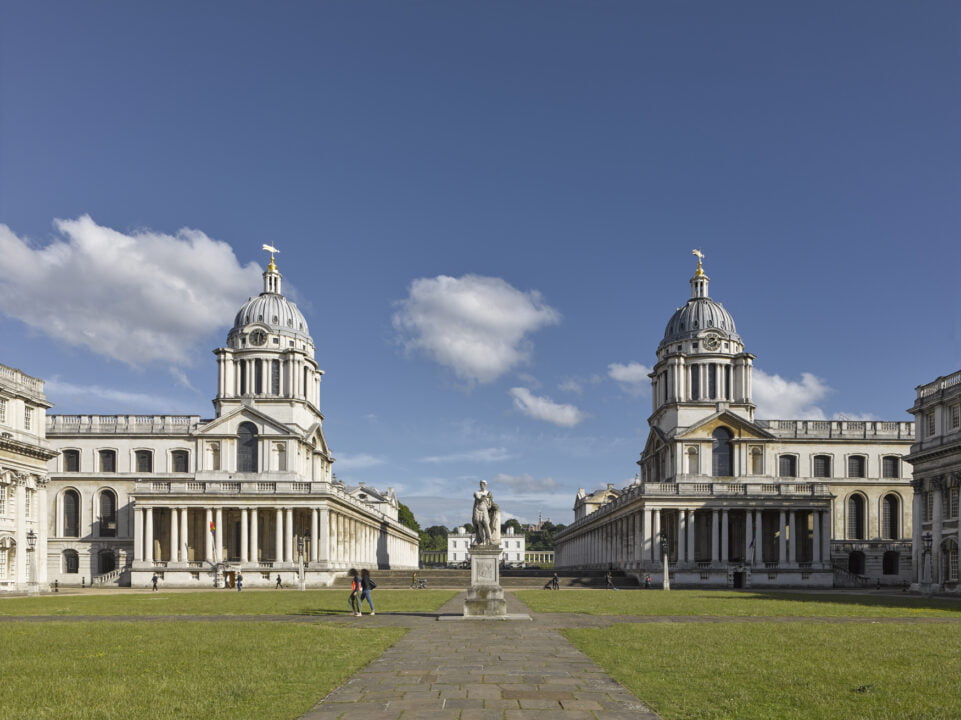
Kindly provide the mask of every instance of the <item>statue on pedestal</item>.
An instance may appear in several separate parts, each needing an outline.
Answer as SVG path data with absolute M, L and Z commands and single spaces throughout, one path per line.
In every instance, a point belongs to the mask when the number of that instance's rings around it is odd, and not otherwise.
M 487 482 L 482 480 L 480 484 L 480 489 L 473 494 L 474 500 L 472 519 L 475 529 L 474 545 L 500 545 L 500 511 L 498 505 L 494 502 L 492 493 L 487 490 Z

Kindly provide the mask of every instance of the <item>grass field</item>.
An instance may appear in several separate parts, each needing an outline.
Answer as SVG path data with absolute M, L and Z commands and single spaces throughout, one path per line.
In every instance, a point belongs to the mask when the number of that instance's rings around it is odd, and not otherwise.
M 952 617 L 961 619 L 961 601 L 952 599 L 925 599 L 908 595 L 886 595 L 733 591 L 675 590 L 668 592 L 653 590 L 614 591 L 604 590 L 582 590 L 553 592 L 538 590 L 517 591 L 517 596 L 535 612 L 564 612 L 600 615 L 662 616 L 667 615 L 722 616 L 876 617 Z
M 375 658 L 404 634 L 404 629 L 332 627 L 328 625 L 246 622 L 150 623 L 144 622 L 0 622 L 0 677 L 4 678 L 0 717 L 12 720 L 147 718 L 203 718 L 209 720 L 248 718 L 288 720 L 302 715 L 351 674 Z
M 666 720 L 772 720 L 945 720 L 961 718 L 961 694 L 956 689 L 961 666 L 961 624 L 944 624 L 762 622 L 747 624 L 619 624 L 602 629 L 568 629 L 564 635 Z
M 92 592 L 76 595 L 52 594 L 36 597 L 0 598 L 0 616 L 87 616 L 204 615 L 220 616 L 241 615 L 317 615 L 348 614 L 347 590 L 311 590 L 302 592 L 294 590 L 264 590 L 239 592 L 227 590 L 215 590 L 200 592 L 144 592 L 111 594 Z M 433 612 L 455 595 L 457 591 L 429 590 L 376 590 L 373 594 L 375 606 L 381 612 Z

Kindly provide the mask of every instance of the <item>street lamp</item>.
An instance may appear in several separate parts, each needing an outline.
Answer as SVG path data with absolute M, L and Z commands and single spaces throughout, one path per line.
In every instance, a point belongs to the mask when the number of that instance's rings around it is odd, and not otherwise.
M 669 562 L 669 539 L 667 533 L 662 531 L 659 535 L 659 540 L 661 545 L 663 570 L 663 582 L 662 586 L 663 590 L 670 591 Z
M 305 541 L 304 536 L 298 536 L 297 540 L 298 558 L 298 571 L 301 591 L 305 591 L 305 575 L 303 557 Z
M 931 593 L 931 581 L 932 571 L 931 564 L 932 558 L 931 553 L 933 541 L 933 537 L 931 532 L 927 532 L 922 535 L 923 550 L 922 563 L 922 571 L 923 575 L 922 582 L 925 587 L 927 593 Z
M 30 529 L 27 535 L 28 552 L 30 553 L 30 577 L 28 581 L 28 591 L 31 595 L 37 593 L 36 578 L 36 568 L 35 553 L 38 537 L 34 530 Z

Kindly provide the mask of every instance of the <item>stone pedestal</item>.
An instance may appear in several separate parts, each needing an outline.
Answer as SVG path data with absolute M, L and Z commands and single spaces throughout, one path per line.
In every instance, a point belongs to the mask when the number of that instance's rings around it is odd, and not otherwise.
M 502 551 L 498 545 L 475 545 L 470 548 L 471 560 L 471 584 L 468 590 L 463 613 L 465 617 L 499 617 L 506 616 L 506 603 L 504 592 L 499 583 L 499 562 Z

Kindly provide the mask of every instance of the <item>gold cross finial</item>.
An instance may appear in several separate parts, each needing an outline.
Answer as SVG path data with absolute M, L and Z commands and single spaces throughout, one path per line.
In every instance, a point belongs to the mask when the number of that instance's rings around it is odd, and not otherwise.
M 698 263 L 696 271 L 697 276 L 703 275 L 702 261 L 705 256 L 700 249 L 693 249 L 692 252 L 693 255 L 697 256 L 698 260 Z

